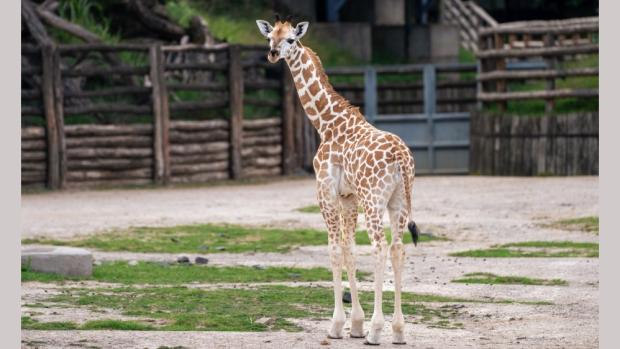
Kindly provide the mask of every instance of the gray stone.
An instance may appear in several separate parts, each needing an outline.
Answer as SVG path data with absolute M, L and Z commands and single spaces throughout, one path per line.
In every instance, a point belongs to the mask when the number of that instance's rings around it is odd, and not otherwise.
M 22 266 L 28 266 L 29 270 L 40 272 L 54 273 L 67 276 L 92 276 L 93 257 L 91 252 L 85 249 L 60 246 L 58 247 L 34 247 L 21 249 L 21 260 Z
M 342 298 L 344 303 L 350 303 L 352 302 L 351 293 L 347 291 L 345 291 Z
M 177 262 L 180 263 L 190 263 L 190 259 L 186 256 L 180 256 L 177 258 Z
M 208 264 L 208 259 L 204 257 L 198 256 L 196 257 L 195 258 L 195 263 L 198 264 Z

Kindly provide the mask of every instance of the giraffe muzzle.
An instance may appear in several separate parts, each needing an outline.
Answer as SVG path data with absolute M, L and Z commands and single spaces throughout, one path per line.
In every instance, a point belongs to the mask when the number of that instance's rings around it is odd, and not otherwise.
M 268 56 L 268 60 L 272 63 L 273 63 L 277 62 L 279 54 L 278 50 L 270 50 Z

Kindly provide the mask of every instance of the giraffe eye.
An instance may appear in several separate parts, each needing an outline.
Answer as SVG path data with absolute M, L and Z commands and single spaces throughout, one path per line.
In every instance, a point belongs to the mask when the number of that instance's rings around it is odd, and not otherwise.
M 267 38 L 266 41 L 269 42 L 270 42 L 270 38 Z
M 287 39 L 287 41 L 289 44 L 293 44 L 294 40 L 295 39 Z

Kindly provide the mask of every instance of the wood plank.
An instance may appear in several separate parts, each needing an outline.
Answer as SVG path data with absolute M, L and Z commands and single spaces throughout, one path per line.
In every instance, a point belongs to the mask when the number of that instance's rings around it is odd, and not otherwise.
M 229 160 L 229 156 L 230 154 L 226 151 L 221 151 L 223 152 L 212 153 L 193 155 L 175 155 L 171 157 L 171 165 L 173 169 L 176 164 L 189 164 L 208 163 L 225 160 Z
M 174 176 L 171 179 L 171 183 L 187 183 L 206 182 L 216 180 L 224 180 L 229 178 L 229 171 L 222 171 L 220 172 L 211 172 L 195 174 L 192 175 Z
M 97 137 L 120 136 L 131 136 L 129 135 L 142 136 L 147 135 L 149 136 L 153 134 L 153 126 L 148 124 L 126 125 L 105 125 L 87 124 L 85 125 L 69 125 L 65 127 L 65 133 L 67 137 Z
M 43 71 L 42 78 L 42 90 L 46 123 L 47 147 L 48 158 L 47 184 L 50 189 L 58 189 L 61 187 L 60 168 L 60 143 L 56 113 L 56 100 L 54 90 L 54 60 L 55 48 L 51 45 L 44 45 L 42 48 L 42 67 Z M 22 149 L 41 149 L 39 148 L 30 148 L 28 142 L 22 142 Z
M 149 158 L 117 158 L 115 159 L 100 158 L 96 159 L 73 159 L 68 162 L 67 167 L 69 171 L 74 170 L 126 170 L 144 168 L 151 168 L 153 164 L 153 159 Z
M 243 120 L 243 115 L 244 111 L 243 104 L 244 93 L 243 78 L 243 69 L 241 59 L 241 51 L 240 47 L 236 45 L 229 46 L 229 95 L 230 123 L 230 150 L 231 154 L 230 159 L 230 178 L 237 179 L 242 176 L 242 166 L 241 159 Z
M 67 137 L 66 142 L 67 148 L 75 148 L 98 147 L 116 148 L 125 147 L 140 148 L 152 146 L 153 142 L 153 138 L 150 136 L 136 136 L 132 135 L 130 136 L 118 136 L 96 137 L 81 137 L 77 138 L 73 137 Z
M 153 155 L 153 151 L 152 147 L 136 148 L 104 148 L 84 147 L 79 148 L 71 148 L 67 149 L 67 156 L 69 160 L 76 159 L 87 159 L 110 158 L 151 158 Z
M 189 155 L 200 154 L 215 153 L 229 150 L 230 146 L 228 142 L 211 142 L 213 143 L 195 144 L 190 144 L 180 145 L 172 144 L 170 150 L 172 155 Z
M 207 163 L 191 164 L 175 164 L 172 168 L 172 176 L 173 176 L 202 173 L 209 172 L 223 172 L 228 169 L 229 165 L 228 161 L 220 161 Z

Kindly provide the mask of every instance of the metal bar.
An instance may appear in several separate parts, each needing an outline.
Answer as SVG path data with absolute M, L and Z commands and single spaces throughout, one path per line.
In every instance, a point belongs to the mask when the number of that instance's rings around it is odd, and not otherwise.
M 371 124 L 373 124 L 377 115 L 377 73 L 374 67 L 370 66 L 367 66 L 364 73 L 364 82 L 365 86 L 364 93 L 364 112 L 367 119 Z
M 427 116 L 427 140 L 429 145 L 428 150 L 428 161 L 431 174 L 435 168 L 435 157 L 433 144 L 434 138 L 434 125 L 433 116 L 436 111 L 436 67 L 430 64 L 424 66 L 423 72 L 424 90 L 424 112 Z

